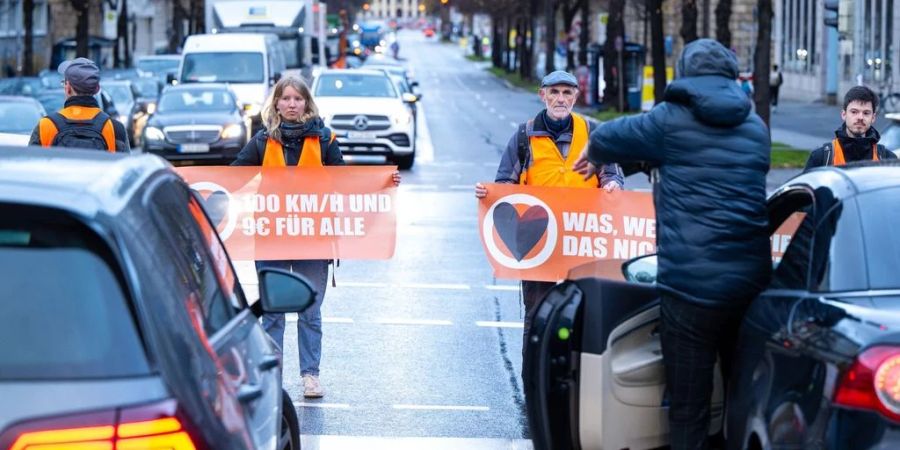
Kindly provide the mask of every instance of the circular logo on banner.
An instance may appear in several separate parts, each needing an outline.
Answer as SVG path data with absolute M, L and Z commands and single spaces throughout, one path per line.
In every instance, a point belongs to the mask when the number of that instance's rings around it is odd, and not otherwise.
M 237 208 L 232 206 L 232 197 L 229 191 L 223 187 L 215 183 L 209 182 L 198 182 L 190 185 L 190 188 L 198 193 L 200 201 L 211 221 L 220 235 L 222 241 L 228 239 L 236 227 L 237 219 Z
M 548 260 L 553 253 L 557 242 L 558 230 L 555 216 L 547 204 L 533 196 L 525 194 L 512 194 L 498 199 L 488 210 L 484 219 L 482 232 L 488 252 L 500 264 L 511 269 L 529 269 L 539 266 Z M 495 230 L 507 251 L 502 251 L 495 239 Z M 543 247 L 535 253 L 535 248 L 543 240 Z M 520 214 L 520 205 L 528 207 Z

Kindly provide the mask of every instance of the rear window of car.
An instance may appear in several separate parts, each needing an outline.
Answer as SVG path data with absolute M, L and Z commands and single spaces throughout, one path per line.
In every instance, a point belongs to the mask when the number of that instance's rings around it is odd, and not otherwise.
M 900 288 L 900 279 L 897 275 L 900 264 L 900 232 L 897 227 L 900 223 L 900 188 L 889 188 L 860 194 L 857 198 L 859 206 L 869 273 L 869 284 L 871 289 L 887 289 Z
M 321 76 L 316 91 L 315 95 L 320 96 L 353 97 L 379 97 L 383 98 L 396 97 L 397 95 L 392 82 L 387 75 L 382 76 L 376 75 L 346 74 L 327 74 Z
M 143 375 L 149 373 L 149 365 L 129 304 L 129 300 L 117 271 L 115 260 L 106 244 L 87 227 L 66 214 L 53 210 L 0 203 L 0 263 L 3 288 L 0 292 L 0 366 L 0 380 L 46 380 L 104 378 Z

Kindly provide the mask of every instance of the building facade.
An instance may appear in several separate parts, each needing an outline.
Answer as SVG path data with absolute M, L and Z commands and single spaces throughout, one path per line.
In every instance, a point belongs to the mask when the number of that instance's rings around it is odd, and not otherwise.
M 400 19 L 420 17 L 423 13 L 419 9 L 419 0 L 373 0 L 370 5 L 367 16 L 375 18 L 395 18 Z

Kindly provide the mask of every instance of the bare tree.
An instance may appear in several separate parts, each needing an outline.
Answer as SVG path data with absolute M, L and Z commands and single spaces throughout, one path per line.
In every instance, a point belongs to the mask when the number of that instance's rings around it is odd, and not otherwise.
M 33 30 L 34 26 L 33 22 L 34 4 L 34 0 L 23 0 L 23 18 L 24 38 L 23 61 L 22 71 L 24 76 L 29 76 L 34 75 L 33 60 L 34 47 L 33 42 Z
M 769 86 L 771 58 L 770 54 L 773 11 L 772 0 L 759 0 L 757 8 L 759 17 L 757 39 L 755 47 L 754 64 L 754 99 L 757 113 L 768 126 L 770 119 L 770 84 Z
M 622 73 L 623 68 L 619 64 L 619 51 L 616 47 L 616 41 L 624 48 L 624 14 L 625 0 L 609 0 L 608 16 L 606 41 L 604 47 L 604 79 L 606 83 L 603 98 L 604 104 L 621 111 L 625 110 L 625 102 L 619 100 L 619 78 L 625 79 Z
M 650 17 L 652 62 L 654 74 L 654 93 L 655 103 L 660 103 L 663 99 L 667 81 L 666 72 L 666 64 L 664 48 L 664 38 L 662 4 L 664 0 L 645 0 Z
M 545 39 L 545 73 L 549 73 L 555 71 L 555 52 L 557 32 L 556 27 L 556 16 L 558 3 L 557 0 L 544 0 Z
M 89 57 L 89 12 L 90 0 L 68 0 L 75 11 L 77 18 L 75 40 L 76 38 L 76 56 L 83 57 Z
M 685 45 L 693 41 L 698 39 L 697 27 L 698 11 L 696 3 L 696 0 L 684 0 L 682 4 L 682 23 L 680 33 Z
M 732 10 L 732 0 L 720 0 L 715 10 L 716 18 L 716 39 L 727 48 L 731 48 L 731 42 L 730 21 Z

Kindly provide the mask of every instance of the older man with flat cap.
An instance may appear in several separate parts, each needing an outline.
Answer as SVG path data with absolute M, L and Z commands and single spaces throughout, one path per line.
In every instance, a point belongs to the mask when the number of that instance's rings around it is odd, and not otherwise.
M 60 111 L 51 113 L 46 117 L 42 118 L 32 133 L 29 145 L 48 147 L 61 147 L 104 150 L 110 152 L 130 152 L 126 129 L 122 124 L 114 120 L 100 108 L 95 96 L 100 90 L 100 69 L 94 62 L 86 58 L 79 57 L 73 60 L 66 61 L 59 65 L 58 72 L 62 75 L 66 99 L 64 106 Z
M 621 189 L 624 183 L 623 174 L 617 165 L 609 164 L 602 167 L 596 176 L 586 179 L 572 169 L 582 150 L 587 145 L 590 133 L 595 125 L 572 111 L 579 93 L 577 79 L 566 71 L 553 71 L 542 79 L 539 95 L 545 106 L 535 117 L 519 125 L 518 130 L 510 139 L 506 149 L 501 158 L 495 179 L 496 183 L 520 184 L 550 187 L 601 188 L 610 191 Z M 524 337 L 528 335 L 531 322 L 531 313 L 534 307 L 555 284 L 550 282 L 522 280 L 523 301 L 525 305 Z M 480 199 L 487 195 L 487 188 L 481 182 L 475 185 L 475 196 Z

